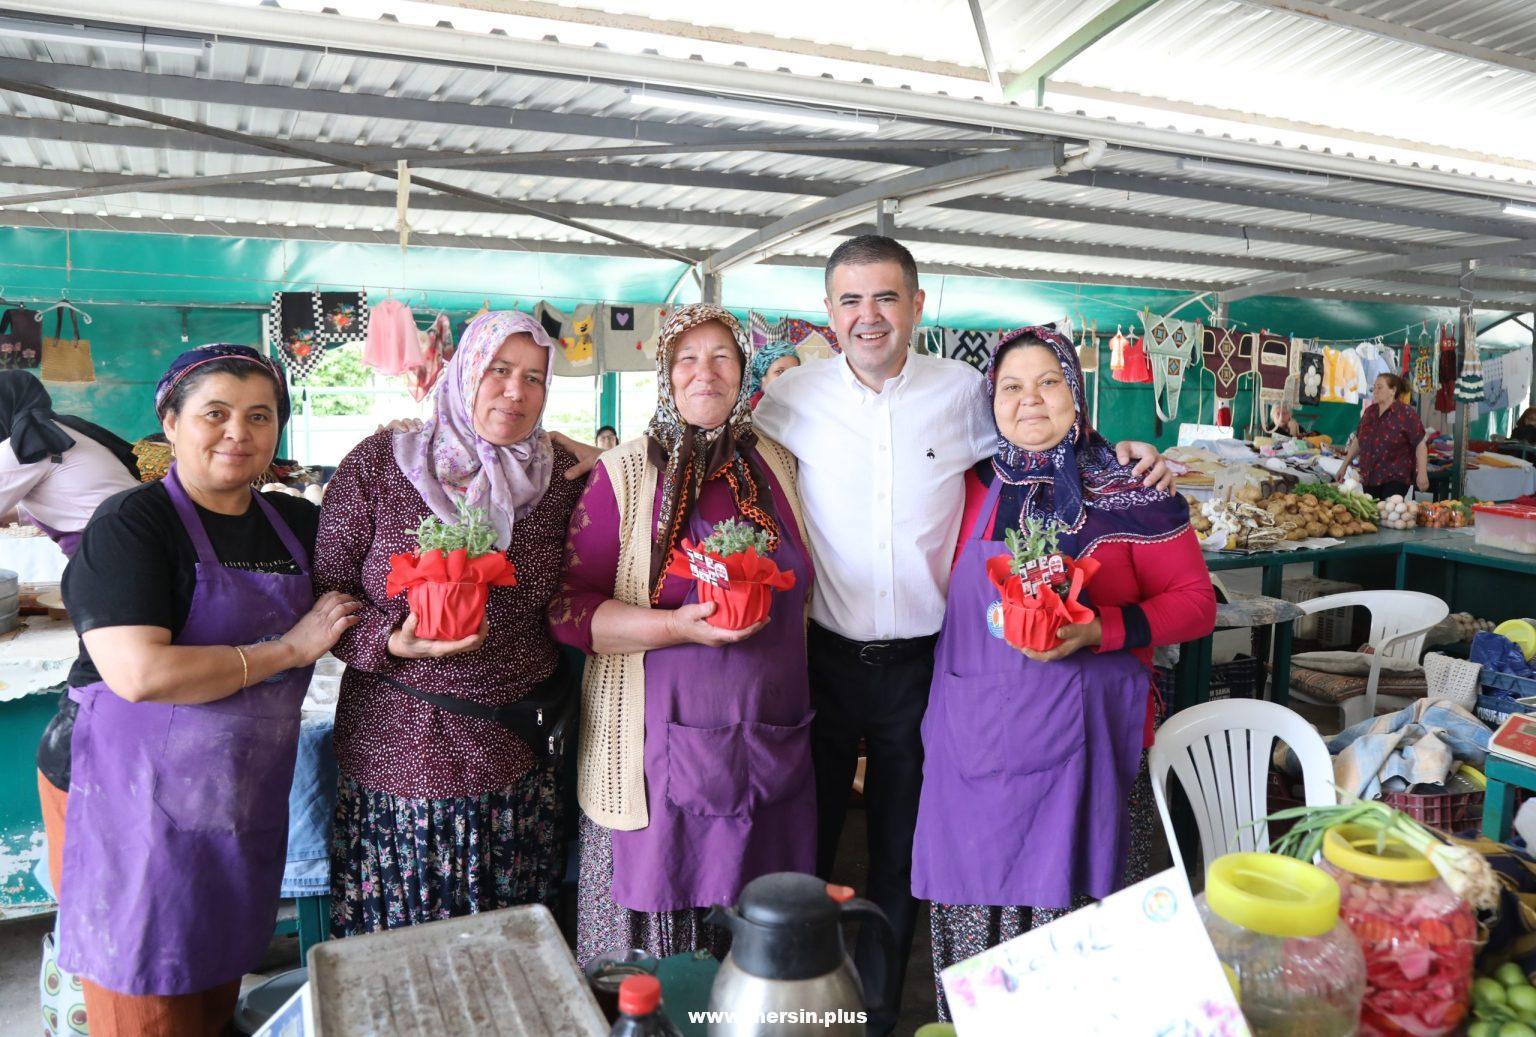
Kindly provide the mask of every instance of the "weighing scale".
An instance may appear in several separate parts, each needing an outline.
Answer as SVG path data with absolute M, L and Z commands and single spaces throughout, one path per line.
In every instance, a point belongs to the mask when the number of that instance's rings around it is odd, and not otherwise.
M 1489 751 L 1499 756 L 1529 767 L 1536 767 L 1536 714 L 1512 714 L 1501 724 L 1490 739 Z

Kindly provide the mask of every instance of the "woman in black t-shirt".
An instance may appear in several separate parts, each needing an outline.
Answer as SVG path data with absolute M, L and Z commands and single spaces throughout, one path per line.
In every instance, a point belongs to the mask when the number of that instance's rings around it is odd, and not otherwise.
M 355 620 L 356 602 L 344 594 L 315 597 L 308 572 L 319 511 L 300 499 L 255 494 L 249 486 L 269 465 L 289 409 L 281 372 L 250 347 L 218 345 L 179 356 L 155 392 L 157 411 L 178 458 L 164 481 L 119 493 L 100 506 L 63 578 L 63 593 L 82 642 L 65 703 L 39 749 L 40 785 L 51 851 L 63 841 L 62 862 L 52 870 L 60 901 L 59 964 L 83 980 L 92 1034 L 174 1035 L 219 1033 L 232 1015 L 241 975 L 257 966 L 274 924 L 300 707 L 312 665 Z

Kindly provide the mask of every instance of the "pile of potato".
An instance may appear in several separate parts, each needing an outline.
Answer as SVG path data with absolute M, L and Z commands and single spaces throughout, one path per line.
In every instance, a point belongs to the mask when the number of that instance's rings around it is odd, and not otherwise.
M 1375 523 L 1361 520 L 1341 504 L 1331 504 L 1310 494 L 1277 493 L 1258 504 L 1274 518 L 1276 525 L 1284 530 L 1284 538 L 1290 542 L 1312 537 L 1332 537 L 1337 538 L 1379 531 Z

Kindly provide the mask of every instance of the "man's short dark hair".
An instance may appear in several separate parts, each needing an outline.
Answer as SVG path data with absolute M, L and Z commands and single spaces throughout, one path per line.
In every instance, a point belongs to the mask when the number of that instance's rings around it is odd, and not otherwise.
M 908 292 L 915 296 L 918 288 L 918 272 L 916 262 L 908 249 L 895 239 L 879 235 L 862 235 L 845 241 L 834 250 L 828 259 L 825 270 L 826 289 L 830 298 L 832 273 L 839 265 L 866 265 L 893 262 L 901 267 Z

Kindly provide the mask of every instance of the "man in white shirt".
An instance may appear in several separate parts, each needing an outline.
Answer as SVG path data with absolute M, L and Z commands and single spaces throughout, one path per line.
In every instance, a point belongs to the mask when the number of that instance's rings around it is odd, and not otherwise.
M 995 453 L 997 437 L 984 377 L 963 362 L 910 352 L 909 346 L 924 303 L 912 254 L 895 240 L 871 235 L 848 240 L 833 252 L 827 263 L 827 310 L 843 354 L 787 371 L 768 387 L 753 416 L 757 428 L 789 449 L 799 461 L 798 484 L 816 571 L 808 644 L 813 709 L 812 748 L 818 787 L 818 872 L 830 879 L 862 737 L 869 756 L 865 781 L 870 869 L 867 896 L 883 909 L 896 932 L 899 958 L 893 990 L 882 990 L 887 1011 L 871 1021 L 871 1033 L 889 1032 L 899 1015 L 901 987 L 917 914 L 910 881 L 912 840 L 922 779 L 923 750 L 920 731 L 964 503 L 964 472 Z M 885 987 L 872 934 L 861 932 L 855 959 L 861 975 L 876 989 Z M 1121 461 L 1137 456 L 1150 484 L 1167 476 L 1154 447 L 1121 443 Z

